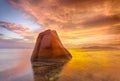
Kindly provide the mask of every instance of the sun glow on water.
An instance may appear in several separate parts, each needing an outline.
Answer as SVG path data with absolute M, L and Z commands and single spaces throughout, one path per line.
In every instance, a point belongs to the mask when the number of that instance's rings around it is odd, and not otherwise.
M 120 70 L 119 72 L 120 64 L 119 66 L 120 60 L 120 54 L 118 54 L 120 51 L 118 50 L 91 50 L 75 49 L 68 49 L 70 53 L 71 53 L 73 57 L 72 58 L 64 67 L 61 74 L 59 75 L 61 76 L 59 80 L 57 81 L 74 81 L 72 80 L 79 81 L 105 81 L 103 80 L 110 81 L 118 81 L 120 80 L 119 77 Z
M 117 62 L 117 65 L 120 61 L 119 59 L 118 61 L 119 55 L 118 53 L 120 52 L 119 50 L 93 50 L 95 51 L 91 50 L 78 49 L 72 48 L 74 49 L 68 49 L 70 53 L 71 53 L 73 57 L 69 64 L 74 64 L 69 66 L 75 67 L 82 68 L 80 69 L 85 69 L 86 66 L 94 66 L 99 68 L 103 68 L 101 67 L 105 68 L 117 66 L 115 65 Z M 78 64 L 78 61 L 80 65 L 76 65 Z

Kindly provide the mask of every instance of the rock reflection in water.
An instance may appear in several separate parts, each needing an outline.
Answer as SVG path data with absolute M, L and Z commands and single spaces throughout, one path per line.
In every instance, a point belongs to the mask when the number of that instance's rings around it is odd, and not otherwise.
M 40 62 L 34 62 L 32 63 L 34 74 L 34 81 L 57 81 L 59 77 L 59 75 L 63 67 L 68 61 L 48 61 L 50 62 L 46 61 L 48 62 L 42 61 Z

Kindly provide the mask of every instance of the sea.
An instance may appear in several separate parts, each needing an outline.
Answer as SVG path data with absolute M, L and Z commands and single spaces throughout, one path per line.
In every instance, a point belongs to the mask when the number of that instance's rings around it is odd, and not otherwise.
M 47 62 L 49 63 L 42 63 L 44 62 L 37 63 L 37 67 L 33 67 L 33 65 L 30 60 L 33 49 L 0 49 L 0 81 L 120 81 L 120 50 L 87 50 L 76 48 L 70 48 L 69 51 L 72 55 L 72 59 L 63 64 L 57 63 L 53 63 Z

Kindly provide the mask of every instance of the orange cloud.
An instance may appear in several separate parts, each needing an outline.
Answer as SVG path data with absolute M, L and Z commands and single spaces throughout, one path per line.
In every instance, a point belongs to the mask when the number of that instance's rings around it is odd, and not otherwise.
M 36 19 L 36 23 L 43 25 L 44 29 L 49 29 L 49 28 L 57 30 L 61 39 L 66 46 L 74 46 L 76 41 L 78 42 L 75 44 L 86 44 L 91 43 L 89 44 L 95 43 L 102 44 L 106 44 L 106 41 L 108 41 L 111 43 L 112 43 L 120 39 L 115 37 L 119 37 L 120 25 L 120 4 L 120 0 L 79 0 L 38 0 L 9 0 L 9 2 L 14 8 L 22 10 L 28 13 Z M 111 39 L 111 42 L 110 41 Z M 89 42 L 90 41 L 92 42 Z

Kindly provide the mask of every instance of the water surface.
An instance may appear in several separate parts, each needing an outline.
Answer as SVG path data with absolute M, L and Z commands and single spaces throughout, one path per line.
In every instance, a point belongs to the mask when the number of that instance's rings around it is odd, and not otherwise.
M 69 61 L 63 64 L 62 62 L 62 64 L 58 62 L 54 63 L 50 62 L 51 63 L 45 63 L 43 62 L 36 64 L 36 67 L 32 67 L 32 65 L 30 61 L 31 53 L 32 53 L 32 49 L 0 49 L 0 81 L 120 81 L 120 59 L 120 51 L 118 50 L 89 50 L 73 49 L 69 49 L 69 50 L 72 54 L 73 58 Z

